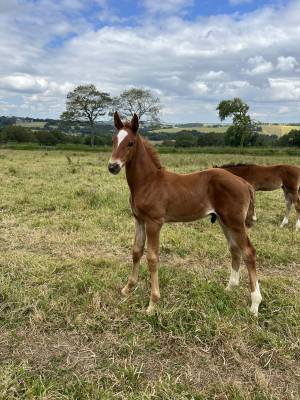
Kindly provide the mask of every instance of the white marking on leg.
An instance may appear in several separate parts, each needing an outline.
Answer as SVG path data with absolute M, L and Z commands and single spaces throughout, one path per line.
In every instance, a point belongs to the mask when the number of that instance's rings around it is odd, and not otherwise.
M 296 223 L 296 231 L 300 230 L 300 219 L 298 219 Z
M 120 144 L 128 134 L 129 133 L 125 130 L 123 129 L 119 131 L 117 136 L 118 142 L 117 148 Z
M 257 217 L 255 211 L 253 216 L 253 218 L 252 216 L 253 221 L 257 221 Z
M 288 224 L 289 221 L 287 216 L 285 216 L 280 226 L 281 227 L 283 227 Z
M 261 302 L 262 298 L 260 291 L 259 284 L 257 280 L 255 290 L 254 292 L 251 292 L 251 300 L 252 302 L 250 310 L 256 317 L 258 314 L 258 309 Z
M 239 284 L 239 271 L 237 271 L 232 268 L 231 267 L 231 272 L 228 284 L 226 288 L 226 290 L 230 290 L 232 287 L 240 285 Z

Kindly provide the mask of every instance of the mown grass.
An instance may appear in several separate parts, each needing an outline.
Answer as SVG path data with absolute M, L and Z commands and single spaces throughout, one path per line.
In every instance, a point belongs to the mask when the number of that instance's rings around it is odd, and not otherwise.
M 162 297 L 157 313 L 149 318 L 143 313 L 148 301 L 150 287 L 145 259 L 142 263 L 139 285 L 128 299 L 121 298 L 120 290 L 126 281 L 130 265 L 130 255 L 134 226 L 128 203 L 128 191 L 124 175 L 112 176 L 107 173 L 108 153 L 23 151 L 1 150 L 0 155 L 1 169 L 0 228 L 0 399 L 225 399 L 242 400 L 299 399 L 300 353 L 299 339 L 300 235 L 294 232 L 295 215 L 287 229 L 278 229 L 285 209 L 281 191 L 257 194 L 257 213 L 259 220 L 250 233 L 257 250 L 259 274 L 263 299 L 258 320 L 250 315 L 248 280 L 244 267 L 240 287 L 230 293 L 224 291 L 231 259 L 218 224 L 211 225 L 208 219 L 185 224 L 168 224 L 162 229 L 160 279 Z M 286 162 L 299 165 L 299 158 L 286 156 L 270 157 L 240 155 L 163 154 L 163 163 L 176 172 L 186 172 L 232 161 L 267 163 Z

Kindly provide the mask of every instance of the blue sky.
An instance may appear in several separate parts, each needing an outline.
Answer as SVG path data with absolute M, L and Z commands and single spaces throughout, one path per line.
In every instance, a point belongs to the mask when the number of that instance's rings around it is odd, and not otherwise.
M 131 87 L 142 87 L 152 90 L 161 100 L 163 106 L 162 119 L 168 122 L 217 122 L 216 106 L 221 100 L 238 96 L 249 103 L 252 116 L 261 121 L 300 122 L 300 34 L 299 27 L 300 1 L 242 0 L 223 0 L 219 1 L 199 0 L 136 0 L 95 0 L 91 1 L 75 0 L 0 0 L 0 115 L 10 115 L 40 117 L 58 117 L 64 108 L 66 94 L 78 84 L 93 83 L 101 90 L 109 92 L 114 96 Z

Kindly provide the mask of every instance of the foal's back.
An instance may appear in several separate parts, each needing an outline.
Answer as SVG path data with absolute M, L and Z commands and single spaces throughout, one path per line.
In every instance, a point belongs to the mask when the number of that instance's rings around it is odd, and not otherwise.
M 253 186 L 255 190 L 260 190 L 264 191 L 273 190 L 280 188 L 283 186 L 288 187 L 300 185 L 300 168 L 296 166 L 284 164 L 277 164 L 268 166 L 264 166 L 253 164 L 238 164 L 234 165 L 225 165 L 220 167 L 246 180 Z

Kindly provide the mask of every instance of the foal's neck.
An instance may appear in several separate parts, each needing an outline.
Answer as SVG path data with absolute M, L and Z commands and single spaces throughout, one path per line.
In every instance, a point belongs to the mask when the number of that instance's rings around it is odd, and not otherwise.
M 149 183 L 156 175 L 157 171 L 157 167 L 154 163 L 145 146 L 141 137 L 138 134 L 135 149 L 135 153 L 130 161 L 126 163 L 126 175 L 128 184 L 132 195 L 134 194 L 137 189 L 145 184 L 149 184 Z

